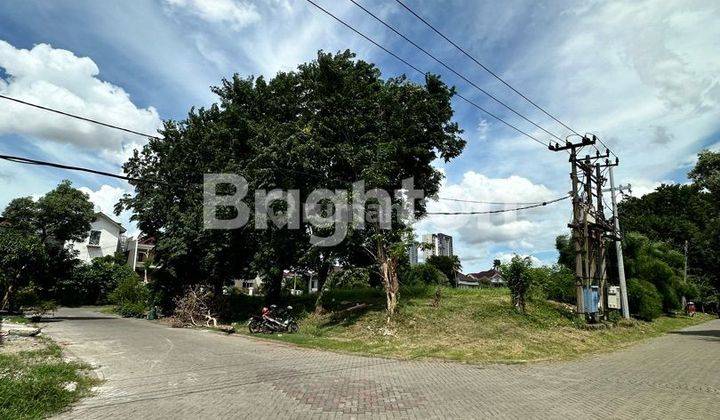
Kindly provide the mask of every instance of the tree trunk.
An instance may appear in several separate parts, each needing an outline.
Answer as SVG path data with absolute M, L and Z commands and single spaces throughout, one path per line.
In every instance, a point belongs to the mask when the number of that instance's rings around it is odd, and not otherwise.
M 386 293 L 387 309 L 388 317 L 387 321 L 390 322 L 391 317 L 395 314 L 398 298 L 399 282 L 397 272 L 397 266 L 398 262 L 396 257 L 389 255 L 384 245 L 379 240 L 378 245 L 378 253 L 377 253 L 381 276 Z
M 9 282 L 8 287 L 2 301 L 0 305 L 0 310 L 5 310 L 7 306 L 7 311 L 13 312 L 15 308 L 14 307 L 14 301 L 15 285 L 19 284 L 22 273 L 27 267 L 27 263 L 19 270 L 15 276 L 15 281 Z
M 315 314 L 321 314 L 324 310 L 322 303 L 324 292 L 325 285 L 329 274 L 330 268 L 330 264 L 327 260 L 323 258 L 320 265 L 318 272 L 318 295 L 315 304 Z
M 281 295 L 282 284 L 283 276 L 283 269 L 275 267 L 267 271 L 267 276 L 265 286 L 265 297 L 266 303 L 271 304 L 277 304 L 280 299 Z
M 11 302 L 14 286 L 13 284 L 9 284 L 2 301 L 2 305 L 0 305 L 0 310 L 4 310 L 8 309 L 11 313 L 12 311 Z

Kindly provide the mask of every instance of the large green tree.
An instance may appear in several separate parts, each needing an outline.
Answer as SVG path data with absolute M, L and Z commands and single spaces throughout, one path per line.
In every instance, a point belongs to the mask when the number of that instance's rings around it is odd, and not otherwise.
M 17 309 L 15 297 L 19 289 L 29 284 L 33 279 L 37 278 L 38 268 L 43 266 L 45 255 L 44 248 L 38 236 L 7 227 L 0 227 L 0 290 L 2 290 L 2 299 L 0 303 L 0 310 L 8 310 L 13 311 Z
M 90 225 L 95 216 L 93 205 L 89 200 L 88 195 L 73 187 L 70 181 L 64 180 L 57 187 L 35 201 L 30 196 L 13 199 L 4 210 L 2 214 L 13 231 L 24 235 L 31 241 L 37 240 L 42 244 L 43 252 L 42 265 L 37 261 L 31 264 L 32 272 L 36 274 L 33 281 L 44 298 L 52 298 L 58 282 L 69 277 L 76 262 L 73 254 L 64 247 L 65 241 L 80 241 L 85 239 L 90 229 Z M 18 242 L 19 250 L 24 245 Z
M 73 187 L 70 181 L 64 180 L 54 189 L 35 201 L 30 197 L 23 197 L 12 200 L 3 212 L 3 216 L 13 228 L 31 232 L 37 233 L 43 242 L 51 241 L 61 244 L 67 241 L 82 241 L 87 235 L 90 229 L 90 225 L 95 215 L 92 204 L 89 200 L 88 195 Z
M 349 228 L 345 242 L 324 248 L 309 241 L 310 235 L 328 236 L 334 228 L 319 228 L 302 219 L 300 230 L 271 225 L 259 231 L 251 226 L 260 217 L 251 211 L 249 225 L 239 229 L 211 231 L 203 230 L 201 185 L 204 173 L 217 172 L 240 174 L 248 180 L 250 193 L 259 189 L 297 189 L 303 198 L 316 189 L 352 191 L 352 184 L 363 179 L 366 189 L 380 188 L 392 194 L 403 187 L 403 180 L 413 177 L 415 187 L 433 196 L 438 191 L 442 174 L 430 164 L 438 158 L 448 160 L 458 156 L 464 146 L 457 124 L 451 121 L 453 113 L 450 102 L 454 92 L 434 76 L 428 76 L 422 86 L 401 77 L 383 80 L 378 68 L 346 51 L 338 54 L 319 53 L 316 60 L 299 66 L 295 71 L 278 73 L 272 80 L 234 77 L 213 90 L 221 101 L 207 109 L 193 110 L 183 122 L 167 121 L 162 132 L 164 139 L 152 139 L 142 151 L 134 155 L 123 167 L 130 176 L 166 183 L 162 188 L 150 182 L 134 183 L 136 196 L 124 198 L 118 208 L 132 209 L 141 229 L 157 238 L 157 258 L 159 265 L 174 271 L 174 277 L 184 279 L 179 283 L 208 282 L 220 284 L 250 269 L 265 276 L 270 297 L 279 293 L 283 270 L 305 265 L 321 273 L 332 263 L 357 259 L 357 249 L 365 250 L 372 255 L 388 294 L 388 309 L 393 312 L 397 298 L 397 263 L 408 227 L 407 223 L 394 223 L 391 229 L 384 229 L 377 222 L 368 222 L 363 229 Z M 417 203 L 415 217 L 425 213 L 424 203 Z M 393 215 L 398 211 L 399 198 L 392 195 Z M 283 204 L 276 204 L 275 210 L 285 210 Z
M 428 256 L 426 263 L 431 265 L 435 267 L 445 275 L 452 284 L 455 284 L 456 273 L 460 271 L 462 267 L 459 257 L 455 255 L 449 256 L 444 256 L 434 255 L 429 257 Z
M 665 242 L 678 251 L 682 251 L 687 243 L 689 273 L 693 276 L 714 285 L 715 289 L 720 291 L 720 273 L 717 268 L 720 264 L 720 182 L 720 152 L 703 151 L 699 155 L 697 164 L 688 174 L 692 184 L 680 184 L 662 185 L 654 191 L 639 198 L 629 198 L 620 202 L 619 211 L 623 232 L 639 232 L 652 240 Z

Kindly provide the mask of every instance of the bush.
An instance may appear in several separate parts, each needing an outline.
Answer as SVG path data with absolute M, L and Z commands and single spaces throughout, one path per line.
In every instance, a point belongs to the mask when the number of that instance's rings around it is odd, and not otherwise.
M 122 316 L 127 317 L 143 317 L 149 304 L 150 292 L 146 285 L 140 279 L 134 272 L 132 275 L 121 279 L 114 291 L 109 294 L 109 299 L 116 307 L 117 312 Z
M 526 295 L 530 288 L 532 278 L 531 276 L 532 262 L 529 257 L 522 257 L 518 255 L 514 255 L 510 262 L 501 266 L 501 272 L 511 292 L 511 298 L 514 306 L 524 314 L 526 309 Z
M 628 296 L 628 300 L 630 311 L 639 319 L 650 321 L 658 317 L 662 314 L 662 298 L 654 285 L 646 280 L 631 279 L 627 281 Z
M 551 267 L 544 267 L 530 268 L 529 275 L 530 273 L 532 283 L 530 293 L 530 297 L 534 299 L 547 299 L 565 303 L 574 304 L 576 299 L 575 284 L 575 276 L 573 272 L 564 266 L 558 265 Z
M 448 277 L 437 268 L 430 264 L 425 263 L 423 264 L 417 264 L 410 267 L 401 274 L 400 279 L 400 283 L 407 286 L 418 285 L 416 286 L 427 285 L 439 285 L 446 286 L 450 284 Z
M 93 259 L 91 263 L 79 265 L 75 268 L 70 278 L 62 281 L 58 285 L 58 297 L 61 303 L 68 306 L 91 305 L 98 305 L 107 303 L 109 293 L 117 287 L 121 281 L 136 275 L 130 267 L 120 263 L 112 256 Z
M 347 289 L 358 289 L 370 287 L 370 271 L 366 268 L 349 268 L 331 273 L 328 279 L 329 285 L 334 288 Z

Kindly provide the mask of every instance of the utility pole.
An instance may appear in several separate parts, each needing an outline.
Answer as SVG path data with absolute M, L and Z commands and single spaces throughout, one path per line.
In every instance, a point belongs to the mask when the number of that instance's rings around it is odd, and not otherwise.
M 616 191 L 621 191 L 624 189 L 630 190 L 631 186 L 630 185 L 624 186 L 621 185 L 616 188 L 615 186 L 613 172 L 613 167 L 609 168 L 610 191 L 612 199 L 614 226 L 616 233 L 615 243 L 617 259 L 618 273 L 620 286 L 622 315 L 624 319 L 630 319 L 629 311 L 625 273 L 624 266 L 624 262 L 620 232 L 619 215 L 617 209 Z
M 619 164 L 609 164 L 609 150 L 603 155 L 598 151 L 593 155 L 588 154 L 583 157 L 579 157 L 581 151 L 585 147 L 594 145 L 598 139 L 594 136 L 584 136 L 578 144 L 567 141 L 564 145 L 557 143 L 548 145 L 551 151 L 569 151 L 570 155 L 573 209 L 573 221 L 568 225 L 572 230 L 572 240 L 575 252 L 575 264 L 577 313 L 595 316 L 600 311 L 607 313 L 607 306 L 605 302 L 606 256 L 605 241 L 609 233 L 614 233 L 614 229 L 605 219 L 602 196 L 603 186 L 606 180 L 602 175 L 602 169 Z M 594 299 L 595 287 L 599 295 L 598 307 L 594 308 L 591 302 L 587 302 L 586 298 Z M 599 162 L 604 159 L 605 165 Z

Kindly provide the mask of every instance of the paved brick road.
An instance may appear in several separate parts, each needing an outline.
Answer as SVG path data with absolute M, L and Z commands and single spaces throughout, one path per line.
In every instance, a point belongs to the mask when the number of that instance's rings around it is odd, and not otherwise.
M 85 400 L 64 416 L 68 418 L 254 418 L 333 418 L 337 417 L 408 418 L 704 418 L 720 415 L 720 320 L 655 339 L 623 351 L 586 358 L 575 362 L 510 366 L 502 365 L 477 366 L 437 362 L 409 362 L 351 356 L 304 349 L 202 331 L 171 328 L 141 320 L 118 319 L 81 309 L 62 309 L 58 315 L 62 321 L 48 323 L 46 331 L 75 355 L 98 367 L 98 374 L 106 380 L 95 396 Z

